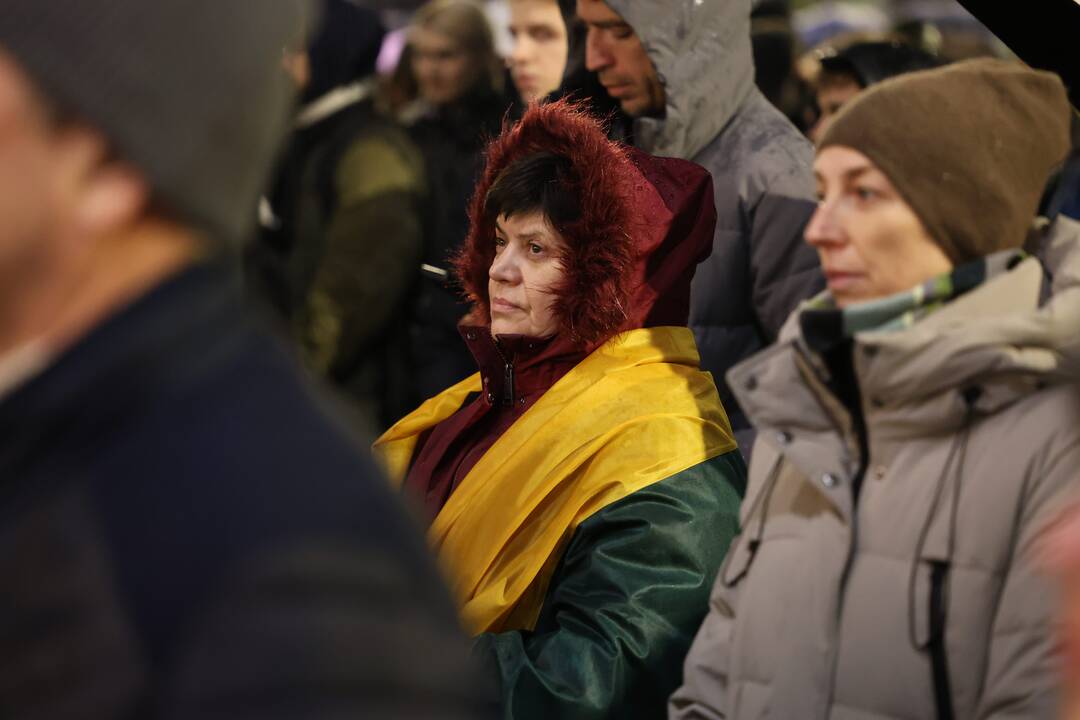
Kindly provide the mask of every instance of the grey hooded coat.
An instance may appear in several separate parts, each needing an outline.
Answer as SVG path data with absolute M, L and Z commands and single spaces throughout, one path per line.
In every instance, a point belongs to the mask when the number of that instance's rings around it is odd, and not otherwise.
M 690 322 L 700 351 L 702 368 L 712 373 L 741 444 L 747 449 L 747 424 L 722 378 L 734 364 L 774 342 L 784 321 L 800 301 L 816 294 L 824 285 L 815 252 L 803 242 L 803 231 L 815 206 L 812 146 L 755 86 L 750 31 L 751 0 L 606 0 L 607 4 L 635 29 L 659 74 L 666 93 L 665 118 L 640 118 L 635 124 L 635 144 L 651 154 L 692 160 L 708 169 L 713 177 L 718 218 L 712 255 L 698 268 L 692 287 Z
M 903 330 L 856 333 L 851 354 L 867 435 L 865 462 L 852 433 L 852 416 L 827 386 L 821 357 L 807 348 L 797 321 L 787 325 L 782 342 L 735 368 L 728 377 L 759 432 L 741 515 L 743 534 L 734 543 L 715 583 L 709 612 L 685 663 L 683 684 L 670 703 L 671 719 L 921 720 L 936 715 L 933 652 L 925 648 L 934 617 L 942 617 L 941 648 L 956 719 L 1056 718 L 1058 676 L 1053 637 L 1054 594 L 1034 559 L 1040 533 L 1074 494 L 1080 462 L 1080 414 L 1076 390 L 1064 373 L 1080 321 L 1080 225 L 1060 217 L 1045 256 L 1052 280 L 1050 300 L 1039 301 L 1047 275 L 1034 257 L 994 277 Z M 932 613 L 936 567 L 946 571 L 936 606 L 945 614 Z M 861 489 L 855 501 L 852 484 L 861 476 Z

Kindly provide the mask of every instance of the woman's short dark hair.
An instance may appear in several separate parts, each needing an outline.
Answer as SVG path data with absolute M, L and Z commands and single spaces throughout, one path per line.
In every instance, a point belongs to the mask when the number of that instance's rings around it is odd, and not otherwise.
M 549 152 L 541 152 L 521 158 L 510 164 L 498 175 L 485 197 L 484 214 L 490 222 L 501 216 L 509 217 L 524 213 L 541 212 L 556 230 L 562 232 L 563 228 L 579 219 L 581 211 L 572 164 L 569 159 Z

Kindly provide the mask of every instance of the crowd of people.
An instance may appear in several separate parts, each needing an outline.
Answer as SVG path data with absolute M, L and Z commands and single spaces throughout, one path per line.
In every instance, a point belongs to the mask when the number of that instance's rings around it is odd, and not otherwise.
M 16 718 L 532 718 L 714 720 L 718 718 L 1080 718 L 1080 259 L 1078 119 L 1062 76 L 1012 58 L 952 56 L 921 27 L 830 36 L 812 48 L 799 47 L 787 3 L 744 0 L 507 0 L 503 28 L 474 0 L 429 0 L 392 34 L 377 11 L 353 0 L 287 0 L 256 12 L 241 0 L 113 0 L 109 7 L 6 0 L 0 42 L 0 563 L 6 579 L 0 637 L 0 709 Z

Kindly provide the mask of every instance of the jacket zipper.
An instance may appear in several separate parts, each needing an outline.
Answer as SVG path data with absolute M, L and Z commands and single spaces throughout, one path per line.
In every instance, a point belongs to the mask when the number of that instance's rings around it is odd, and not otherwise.
M 493 339 L 496 350 L 500 358 L 504 364 L 504 378 L 502 398 L 502 403 L 504 407 L 512 407 L 514 403 L 514 367 L 512 361 L 507 360 L 497 339 Z

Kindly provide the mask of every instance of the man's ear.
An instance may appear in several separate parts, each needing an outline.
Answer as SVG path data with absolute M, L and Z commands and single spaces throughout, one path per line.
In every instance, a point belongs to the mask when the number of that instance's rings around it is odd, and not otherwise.
M 85 176 L 74 219 L 81 233 L 89 237 L 110 235 L 135 222 L 145 210 L 149 200 L 149 192 L 145 181 L 135 169 L 125 163 L 109 159 L 96 166 Z

